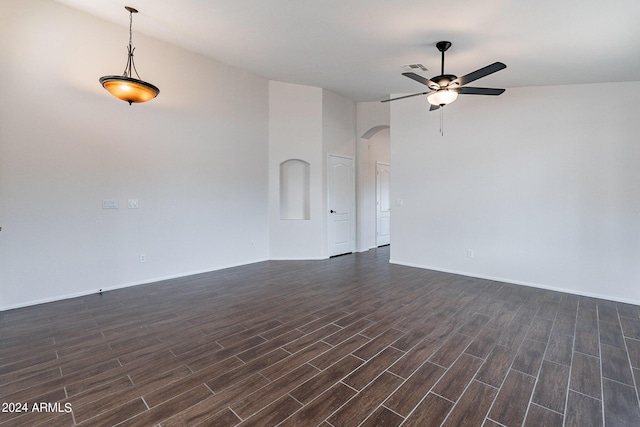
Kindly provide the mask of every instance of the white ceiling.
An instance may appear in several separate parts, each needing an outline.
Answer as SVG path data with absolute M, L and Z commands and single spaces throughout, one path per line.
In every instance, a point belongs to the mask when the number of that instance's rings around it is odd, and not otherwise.
M 56 0 L 62 3 L 123 26 L 123 42 L 127 41 L 128 13 L 123 7 L 127 4 L 141 11 L 133 19 L 133 45 L 137 46 L 135 33 L 139 32 L 248 71 L 268 79 L 321 87 L 357 101 L 381 100 L 392 94 L 424 91 L 424 86 L 402 76 L 402 65 L 420 63 L 428 67 L 427 78 L 440 74 L 440 55 L 435 46 L 436 41 L 449 40 L 454 44 L 446 54 L 445 72 L 461 76 L 496 61 L 504 62 L 508 68 L 476 82 L 473 86 L 494 87 L 511 87 L 584 83 L 640 81 L 640 0 L 485 0 L 481 1 L 463 0 L 434 1 L 426 0 Z

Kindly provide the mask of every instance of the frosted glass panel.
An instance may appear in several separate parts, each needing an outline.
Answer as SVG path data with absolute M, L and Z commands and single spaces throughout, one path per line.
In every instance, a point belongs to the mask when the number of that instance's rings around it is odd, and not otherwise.
M 303 220 L 310 220 L 310 163 L 297 159 L 291 159 L 280 163 L 280 219 Z

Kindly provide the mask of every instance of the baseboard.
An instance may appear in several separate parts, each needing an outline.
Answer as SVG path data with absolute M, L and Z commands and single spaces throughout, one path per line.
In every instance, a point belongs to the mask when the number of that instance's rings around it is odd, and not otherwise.
M 267 261 L 267 258 L 248 261 L 250 262 L 233 264 L 221 266 L 215 268 L 181 273 L 159 277 L 151 278 L 138 281 L 119 284 L 113 286 L 100 288 L 104 292 L 141 285 L 149 284 L 162 281 L 186 277 L 199 274 L 207 273 L 252 264 L 259 262 Z M 98 293 L 98 289 L 84 291 L 31 301 L 23 303 L 5 306 L 0 307 L 0 312 L 42 304 L 91 295 Z
M 577 290 L 558 287 L 500 277 L 480 275 L 462 271 L 446 269 L 419 264 L 403 262 L 398 260 L 390 259 L 388 263 L 399 265 L 442 272 L 476 278 L 489 280 L 555 291 L 582 296 L 602 299 L 636 305 L 640 305 L 640 301 L 632 300 L 594 293 L 582 292 Z M 259 259 L 244 263 L 231 264 L 217 267 L 212 269 L 206 269 L 146 279 L 139 281 L 124 283 L 108 287 L 100 288 L 105 292 L 135 286 L 148 284 L 168 280 L 180 278 L 242 266 L 270 260 L 287 260 L 291 261 L 314 260 L 322 260 L 328 258 L 294 258 L 272 257 L 270 258 Z M 63 300 L 91 295 L 98 293 L 99 289 L 95 289 L 69 294 L 68 294 L 0 307 L 0 312 Z
M 525 286 L 571 294 L 581 296 L 608 300 L 611 301 L 636 305 L 640 305 L 640 301 L 631 300 L 608 295 L 586 292 L 584 292 L 577 290 L 545 285 L 536 283 L 499 277 L 480 275 L 472 273 L 461 271 L 446 269 L 430 266 L 412 263 L 408 263 L 391 259 L 390 258 L 389 263 L 404 266 L 430 270 L 476 278 Z

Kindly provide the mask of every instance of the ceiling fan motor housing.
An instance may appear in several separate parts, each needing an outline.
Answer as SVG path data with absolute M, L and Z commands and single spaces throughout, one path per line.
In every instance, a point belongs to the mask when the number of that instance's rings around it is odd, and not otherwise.
M 458 77 L 455 75 L 449 74 L 445 74 L 443 75 L 436 76 L 430 79 L 431 81 L 435 83 L 440 87 L 446 87 L 453 81 Z

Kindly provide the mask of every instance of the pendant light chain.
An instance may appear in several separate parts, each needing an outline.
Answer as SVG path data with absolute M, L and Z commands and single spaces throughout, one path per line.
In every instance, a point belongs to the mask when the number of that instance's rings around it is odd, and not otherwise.
M 129 37 L 128 54 L 128 58 L 126 66 L 123 75 L 127 77 L 132 77 L 132 72 L 134 72 L 138 79 L 141 80 L 141 78 L 135 66 L 133 58 L 133 53 L 135 49 L 132 45 L 132 19 L 133 11 L 129 9 L 130 16 Z

